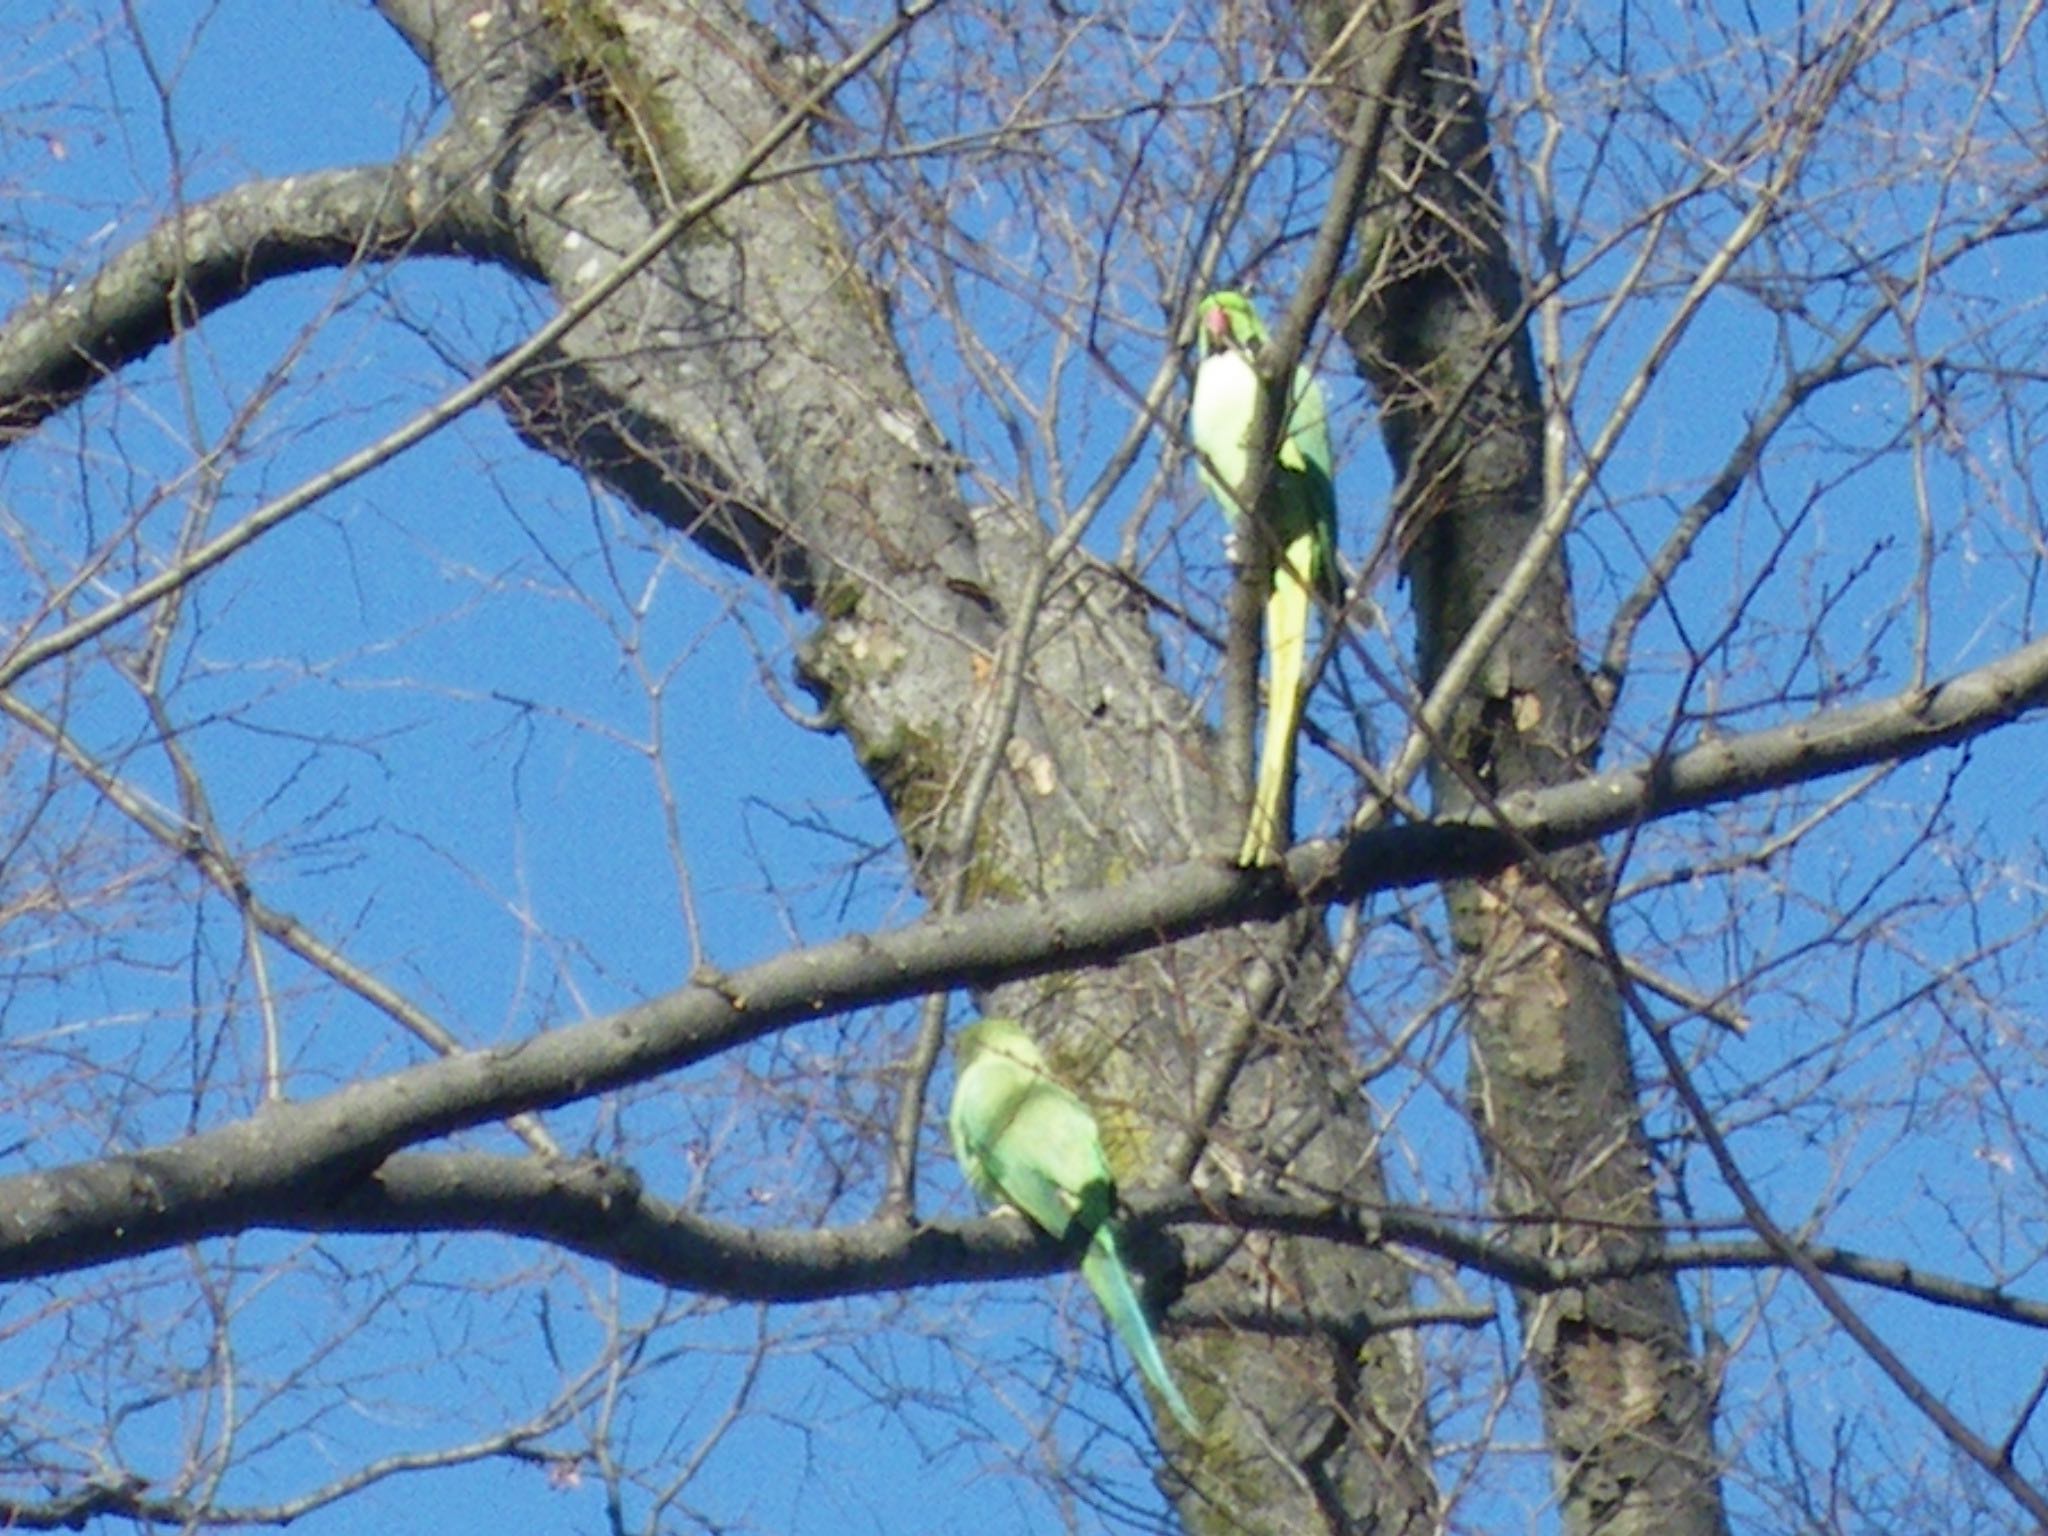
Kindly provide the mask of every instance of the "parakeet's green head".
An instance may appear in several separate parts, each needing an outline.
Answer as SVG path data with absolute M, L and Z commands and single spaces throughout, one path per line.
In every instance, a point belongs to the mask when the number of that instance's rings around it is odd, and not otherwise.
M 1233 290 L 1220 290 L 1205 297 L 1199 304 L 1197 314 L 1198 328 L 1204 350 L 1212 352 L 1223 350 L 1226 346 L 1255 347 L 1263 345 L 1267 338 L 1267 333 L 1252 303 L 1243 293 Z
M 1013 1020 L 1005 1018 L 985 1018 L 959 1031 L 953 1044 L 958 1069 L 964 1070 L 976 1057 L 985 1052 L 994 1051 L 1024 1066 L 1043 1069 L 1044 1063 L 1042 1054 L 1026 1032 Z

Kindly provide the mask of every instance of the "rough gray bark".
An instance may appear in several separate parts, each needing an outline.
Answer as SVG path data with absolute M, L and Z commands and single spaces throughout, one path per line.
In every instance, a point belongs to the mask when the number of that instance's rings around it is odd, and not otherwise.
M 1543 502 L 1543 414 L 1515 267 L 1505 241 L 1482 101 L 1455 7 L 1432 10 L 1425 45 L 1362 231 L 1345 335 L 1378 397 L 1385 439 L 1401 482 L 1390 535 L 1415 596 L 1419 674 L 1434 685 L 1534 533 Z M 1607 868 L 1588 848 L 1484 880 L 1451 882 L 1444 893 L 1466 976 L 1471 1105 L 1507 1241 L 1544 1256 L 1582 1258 L 1654 1238 L 1660 1217 L 1617 984 L 1607 966 L 1557 936 L 1599 922 Z M 1716 1536 L 1726 1528 L 1712 1434 L 1710 1381 L 1692 1345 L 1674 1277 L 1659 1271 L 1564 1292 L 1518 1293 L 1524 1345 L 1536 1368 L 1555 1479 L 1569 1531 Z M 1452 710 L 1428 770 L 1436 810 L 1454 815 L 1591 773 L 1604 724 L 1581 665 L 1565 560 L 1559 548 Z M 1345 52 L 1344 80 L 1375 79 L 1371 29 Z M 1309 33 L 1328 44 L 1348 20 L 1345 7 L 1308 6 Z
M 1960 679 L 1593 776 L 1603 719 L 1580 668 L 1564 563 L 1554 558 L 1452 714 L 1433 774 L 1439 822 L 1296 852 L 1283 879 L 1239 880 L 1202 856 L 1235 845 L 1232 785 L 1190 702 L 1166 682 L 1128 586 L 1076 553 L 1058 556 L 1038 522 L 969 508 L 819 179 L 797 175 L 723 205 L 503 400 L 522 432 L 777 590 L 807 616 L 804 676 L 890 803 L 933 902 L 971 915 L 792 955 L 506 1051 L 457 1055 L 162 1147 L 0 1181 L 0 1273 L 39 1275 L 247 1229 L 526 1232 L 670 1283 L 778 1301 L 1052 1268 L 1063 1258 L 1000 1224 L 920 1229 L 895 1212 L 821 1232 L 727 1227 L 666 1207 L 614 1166 L 410 1151 L 435 1135 L 651 1077 L 830 1007 L 976 984 L 1050 1034 L 1105 1116 L 1120 1167 L 1141 1182 L 1193 1169 L 1197 1193 L 1139 1194 L 1139 1215 L 1202 1230 L 1169 1316 L 1177 1367 L 1217 1426 L 1200 1446 L 1175 1446 L 1167 1482 L 1193 1530 L 1427 1530 L 1437 1523 L 1422 1393 L 1405 1283 L 1372 1245 L 1393 1241 L 1516 1284 L 1570 1529 L 1721 1531 L 1707 1389 L 1671 1275 L 1680 1267 L 1786 1265 L 1784 1245 L 1664 1244 L 1614 978 L 1552 934 L 1600 906 L 1607 875 L 1589 840 L 1649 818 L 1948 744 L 2010 721 L 2048 695 L 2048 645 L 2035 644 Z M 276 275 L 421 252 L 503 261 L 573 301 L 673 208 L 733 166 L 808 85 L 736 9 L 547 1 L 485 8 L 385 0 L 456 102 L 450 130 L 409 163 L 248 188 L 187 211 L 80 287 L 18 311 L 0 331 L 0 444 L 169 336 Z M 1421 671 L 1435 680 L 1522 551 L 1541 508 L 1540 407 L 1515 270 L 1499 228 L 1484 126 L 1455 14 L 1429 11 L 1428 47 L 1397 102 L 1399 124 L 1341 309 L 1404 476 L 1400 542 L 1422 615 Z M 1384 1196 L 1373 1129 L 1355 1092 L 1314 905 L 1421 877 L 1442 874 L 1467 974 L 1473 1101 L 1508 1242 L 1378 1206 Z M 2040 1315 L 1993 1287 L 1947 1287 L 1886 1261 L 1801 1246 L 1795 1265 L 2002 1315 Z M 99 1489 L 17 1511 L 23 1524 L 67 1524 L 99 1510 L 183 1522 L 185 1505 Z M 1350 82 L 1384 79 L 1396 21 L 1375 14 L 1350 40 Z M 1315 37 L 1355 18 L 1310 10 Z
M 815 621 L 802 653 L 803 677 L 889 803 L 927 891 L 977 904 L 1121 882 L 1133 872 L 1230 841 L 1232 802 L 1194 705 L 1165 681 L 1143 610 L 1121 582 L 1075 553 L 1046 582 L 1047 537 L 1038 523 L 970 513 L 824 189 L 814 178 L 762 185 L 725 206 L 567 341 L 555 365 L 519 386 L 514 415 L 529 439 L 607 480 L 646 509 L 770 582 Z M 476 7 L 389 0 L 384 8 L 453 95 L 457 125 L 487 150 L 510 134 L 500 188 L 510 241 L 566 300 L 645 234 L 670 200 L 716 177 L 802 90 L 742 14 L 707 2 L 681 28 L 667 8 L 498 5 L 491 27 L 473 25 Z M 1211 935 L 1119 965 L 1004 991 L 998 1005 L 1053 1035 L 1057 1055 L 1093 1092 L 1121 1168 L 1140 1177 L 1202 1139 L 1198 1184 L 1378 1198 L 1374 1127 L 1349 1083 L 1340 1019 L 1313 922 Z M 1162 1478 L 1193 1531 L 1428 1530 L 1435 1519 L 1419 1363 L 1410 1336 L 1375 1334 L 1371 1320 L 1405 1305 L 1404 1271 L 1371 1250 L 1309 1238 L 1248 1238 L 1192 1257 L 1191 1307 L 1233 1316 L 1281 1303 L 1352 1321 L 1325 1334 L 1278 1339 L 1219 1330 L 1171 1339 L 1175 1368 L 1212 1427 L 1200 1447 L 1177 1445 Z M 988 794 L 966 792 L 991 762 Z
M 416 255 L 457 255 L 516 263 L 517 253 L 501 244 L 480 165 L 456 161 L 453 142 L 443 140 L 395 164 L 313 173 L 272 182 L 251 182 L 184 211 L 85 279 L 11 314 L 0 343 L 0 448 L 31 431 L 112 372 L 137 360 L 216 309 L 278 278 L 321 268 L 340 268 Z

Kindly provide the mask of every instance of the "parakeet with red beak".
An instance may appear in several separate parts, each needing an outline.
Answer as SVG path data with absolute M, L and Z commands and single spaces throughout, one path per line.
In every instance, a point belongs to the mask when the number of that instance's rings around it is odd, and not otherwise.
M 1316 595 L 1336 607 L 1344 597 L 1336 553 L 1336 509 L 1326 403 L 1322 387 L 1304 366 L 1295 370 L 1283 428 L 1258 512 L 1266 521 L 1247 539 L 1242 536 L 1238 495 L 1246 486 L 1259 385 L 1253 358 L 1268 334 L 1249 299 L 1228 289 L 1205 296 L 1196 313 L 1202 358 L 1197 368 L 1189 423 L 1203 481 L 1252 558 L 1271 568 L 1271 590 L 1265 608 L 1265 645 L 1269 670 L 1266 723 L 1251 811 L 1238 859 L 1244 867 L 1278 862 L 1291 840 L 1291 797 L 1297 734 L 1305 702 L 1308 618 Z

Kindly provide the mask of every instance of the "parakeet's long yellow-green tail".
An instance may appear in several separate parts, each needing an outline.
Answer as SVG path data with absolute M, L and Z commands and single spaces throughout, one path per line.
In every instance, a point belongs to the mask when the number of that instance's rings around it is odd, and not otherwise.
M 1117 1248 L 1113 1223 L 1105 1222 L 1097 1227 L 1080 1263 L 1081 1271 L 1103 1310 L 1140 1369 L 1184 1431 L 1191 1436 L 1200 1435 L 1200 1423 L 1180 1391 L 1165 1362 L 1144 1312 L 1143 1304 Z
M 1297 734 L 1305 702 L 1304 677 L 1311 594 L 1306 579 L 1315 566 L 1317 535 L 1312 531 L 1301 533 L 1280 553 L 1265 610 L 1265 643 L 1269 674 L 1266 720 L 1254 796 L 1237 863 L 1249 867 L 1278 862 L 1291 840 L 1290 800 L 1293 784 Z

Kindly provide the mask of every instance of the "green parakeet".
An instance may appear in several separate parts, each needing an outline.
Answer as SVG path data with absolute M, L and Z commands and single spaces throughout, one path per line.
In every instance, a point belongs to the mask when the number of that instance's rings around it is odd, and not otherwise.
M 1264 502 L 1272 523 L 1250 543 L 1252 558 L 1271 562 L 1272 580 L 1264 618 L 1269 675 L 1267 718 L 1252 807 L 1238 861 L 1247 866 L 1277 862 L 1290 841 L 1289 815 L 1297 731 L 1304 705 L 1308 618 L 1315 593 L 1334 606 L 1342 602 L 1341 576 L 1336 557 L 1336 509 L 1326 405 L 1322 388 L 1306 368 L 1297 368 Z M 1192 441 L 1202 456 L 1201 477 L 1236 533 L 1239 491 L 1246 482 L 1259 385 L 1252 358 L 1268 335 L 1249 299 L 1235 291 L 1219 291 L 1202 299 L 1196 316 L 1203 357 L 1197 369 L 1190 415 Z
M 973 1190 L 989 1204 L 1010 1203 L 1054 1237 L 1066 1240 L 1076 1223 L 1089 1239 L 1080 1262 L 1081 1273 L 1158 1396 L 1189 1435 L 1199 1435 L 1199 1423 L 1170 1374 L 1145 1315 L 1139 1294 L 1120 1256 L 1114 1219 L 1115 1189 L 1094 1117 L 1073 1093 L 1053 1079 L 1041 1050 L 1013 1020 L 987 1019 L 963 1029 L 955 1039 L 956 1080 L 948 1121 L 953 1150 Z

